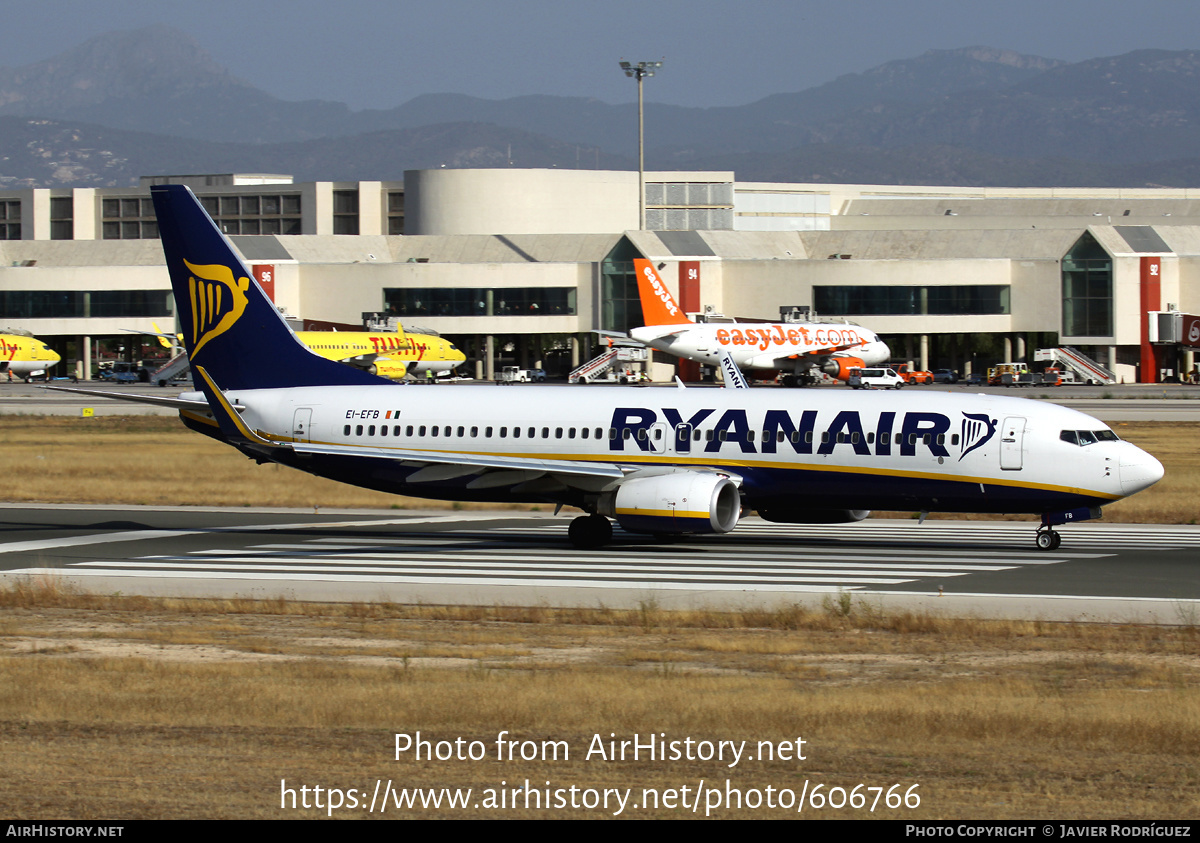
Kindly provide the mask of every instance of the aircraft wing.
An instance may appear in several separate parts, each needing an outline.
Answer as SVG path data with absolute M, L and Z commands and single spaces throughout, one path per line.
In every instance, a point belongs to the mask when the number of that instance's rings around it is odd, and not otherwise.
M 197 398 L 155 396 L 133 393 L 124 393 L 107 390 L 99 390 L 60 386 L 45 386 L 43 389 L 80 394 L 93 397 L 141 403 L 181 410 L 195 410 L 207 412 L 210 408 L 208 402 L 202 397 L 201 393 L 193 393 Z M 239 405 L 234 405 L 236 409 L 241 410 L 245 408 Z
M 488 482 L 484 479 L 494 475 L 495 485 L 507 485 L 530 480 L 543 475 L 556 475 L 569 485 L 578 485 L 579 480 L 587 479 L 603 481 L 616 480 L 641 468 L 633 465 L 622 466 L 615 463 L 484 455 L 456 452 L 440 452 L 364 446 L 347 446 L 323 443 L 293 442 L 289 445 L 296 454 L 323 455 L 354 458 L 391 460 L 410 465 L 423 465 L 427 468 L 409 477 L 409 482 L 418 483 L 424 480 L 438 480 L 479 475 L 477 482 Z M 514 476 L 515 471 L 529 476 Z
M 631 330 L 629 335 L 640 342 L 648 342 L 670 336 L 675 336 L 695 329 L 696 325 L 690 322 L 686 324 L 681 324 L 637 327 Z
M 744 363 L 747 368 L 762 369 L 783 368 L 787 366 L 793 361 L 803 358 L 824 357 L 856 347 L 861 344 L 856 343 L 852 344 L 835 345 L 819 348 L 814 348 L 802 353 L 786 355 L 768 354 L 757 355 Z

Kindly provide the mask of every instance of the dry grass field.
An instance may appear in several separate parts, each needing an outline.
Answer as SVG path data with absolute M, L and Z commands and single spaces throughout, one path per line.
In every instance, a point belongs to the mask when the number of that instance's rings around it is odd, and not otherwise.
M 366 818 L 373 788 L 472 788 L 469 805 L 387 812 L 424 818 L 601 817 L 617 809 L 529 809 L 510 789 L 523 784 L 582 800 L 607 788 L 631 793 L 622 817 L 703 817 L 709 789 L 731 787 L 763 805 L 717 806 L 712 817 L 782 818 L 798 813 L 766 804 L 822 785 L 822 795 L 918 786 L 919 807 L 805 808 L 801 816 L 948 819 L 1190 819 L 1200 812 L 1200 626 L 1183 606 L 1176 627 L 983 621 L 907 613 L 891 614 L 846 593 L 818 608 L 747 612 L 668 612 L 649 602 L 634 610 L 307 604 L 282 601 L 191 601 L 74 594 L 49 579 L 0 590 L 0 804 L 13 819 L 280 818 L 326 815 L 327 810 L 281 808 L 281 782 L 316 803 L 315 787 L 353 793 L 361 804 L 333 816 Z M 182 429 L 174 419 L 0 419 L 9 501 L 353 507 L 429 506 L 248 462 L 230 449 Z M 1117 431 L 1163 459 L 1168 477 L 1152 490 L 1106 510 L 1106 518 L 1193 523 L 1197 512 L 1195 424 L 1118 425 Z M 703 759 L 612 761 L 586 757 L 593 740 L 631 740 L 635 734 L 677 740 L 748 742 L 739 764 Z M 395 733 L 420 734 L 430 741 L 479 741 L 486 755 L 478 761 L 395 759 Z M 498 761 L 495 740 L 505 729 L 517 741 L 565 741 L 570 758 Z M 759 741 L 793 745 L 803 737 L 805 760 L 761 760 Z M 703 788 L 699 807 L 647 807 L 643 788 L 690 801 Z M 486 809 L 487 789 L 503 791 L 507 808 Z
M 1200 665 L 1198 628 L 971 621 L 910 614 L 886 616 L 869 604 L 834 598 L 822 608 L 761 612 L 665 612 L 650 604 L 633 611 L 187 601 L 71 595 L 47 582 L 0 592 L 0 757 L 5 758 L 0 799 L 13 818 L 295 818 L 327 811 L 281 808 L 281 786 L 355 789 L 365 805 L 377 782 L 400 788 L 472 788 L 471 807 L 389 811 L 427 818 L 600 817 L 616 809 L 478 808 L 488 790 L 530 782 L 538 790 L 613 789 L 632 794 L 624 817 L 692 816 L 691 808 L 646 807 L 644 789 L 718 788 L 722 800 L 712 817 L 795 817 L 796 809 L 723 805 L 726 783 L 750 798 L 814 788 L 913 788 L 921 804 L 912 808 L 805 808 L 803 816 L 911 819 L 1188 819 L 1200 811 Z M 586 755 L 595 740 L 631 740 L 634 735 L 748 744 L 739 764 L 696 758 L 612 761 Z M 479 741 L 485 757 L 478 761 L 395 759 L 395 733 L 417 734 L 430 741 Z M 494 742 L 503 730 L 511 740 L 566 742 L 557 759 L 498 760 Z M 804 760 L 761 760 L 758 741 L 794 746 L 802 737 Z M 340 817 L 372 817 L 361 805 L 333 812 Z

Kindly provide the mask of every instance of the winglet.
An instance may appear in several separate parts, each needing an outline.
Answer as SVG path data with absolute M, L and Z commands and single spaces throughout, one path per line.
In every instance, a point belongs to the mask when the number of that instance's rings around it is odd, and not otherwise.
M 719 349 L 719 358 L 724 378 L 726 388 L 745 389 L 750 389 L 748 381 L 726 348 Z
M 691 324 L 668 290 L 650 261 L 638 258 L 634 261 L 645 326 L 681 324 Z

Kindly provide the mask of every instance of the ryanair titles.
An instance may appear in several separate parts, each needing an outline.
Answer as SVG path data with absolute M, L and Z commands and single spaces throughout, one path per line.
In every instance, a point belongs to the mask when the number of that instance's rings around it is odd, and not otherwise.
M 960 419 L 932 411 L 893 412 L 888 410 L 866 418 L 856 410 L 843 410 L 819 420 L 817 410 L 768 410 L 752 417 L 746 409 L 726 409 L 717 417 L 715 409 L 701 409 L 686 417 L 678 409 L 618 408 L 613 411 L 609 449 L 614 452 L 637 451 L 662 454 L 669 443 L 675 453 L 717 453 L 737 447 L 742 454 L 786 452 L 789 447 L 795 454 L 832 454 L 838 449 L 864 456 L 915 456 L 920 451 L 941 458 L 951 457 L 951 448 L 960 459 L 983 446 L 996 435 L 997 421 L 978 414 L 960 414 Z

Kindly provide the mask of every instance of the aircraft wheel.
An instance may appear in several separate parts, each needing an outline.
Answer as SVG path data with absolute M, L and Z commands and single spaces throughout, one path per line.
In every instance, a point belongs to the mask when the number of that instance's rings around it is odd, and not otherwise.
M 1037 547 L 1041 550 L 1053 550 L 1058 548 L 1061 543 L 1061 537 L 1057 532 L 1048 529 L 1037 532 L 1035 540 Z
M 608 519 L 600 515 L 592 515 L 578 517 L 573 520 L 569 527 L 568 536 L 571 543 L 576 549 L 597 549 L 611 542 L 612 536 L 612 526 Z

